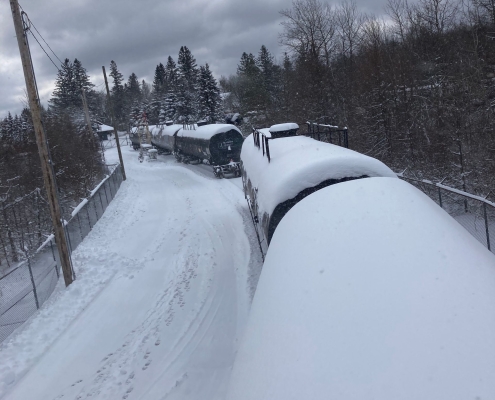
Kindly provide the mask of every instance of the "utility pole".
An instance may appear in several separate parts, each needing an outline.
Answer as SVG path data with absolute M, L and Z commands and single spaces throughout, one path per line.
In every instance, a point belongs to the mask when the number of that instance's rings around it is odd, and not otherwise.
M 70 285 L 73 281 L 73 273 L 69 249 L 67 244 L 60 207 L 59 205 L 55 175 L 52 167 L 52 163 L 41 118 L 41 108 L 38 94 L 35 82 L 34 72 L 26 33 L 23 26 L 18 0 L 10 0 L 11 8 L 15 29 L 18 45 L 21 57 L 26 86 L 36 139 L 38 149 L 40 158 L 45 188 L 47 192 L 50 211 L 55 233 L 55 237 L 65 282 L 66 286 Z
M 81 86 L 81 94 L 83 106 L 85 114 L 85 117 L 88 128 L 88 133 L 90 137 L 92 144 L 94 141 L 94 137 L 91 124 L 87 102 L 85 92 L 83 88 Z
M 112 120 L 112 124 L 113 124 L 116 141 L 119 158 L 122 169 L 123 180 L 125 181 L 126 179 L 125 169 L 120 147 L 120 144 L 116 127 L 116 123 L 114 109 L 110 96 L 109 88 L 108 84 L 107 79 L 105 68 L 103 65 L 102 67 L 104 78 L 107 94 L 107 99 L 109 103 L 111 112 Z

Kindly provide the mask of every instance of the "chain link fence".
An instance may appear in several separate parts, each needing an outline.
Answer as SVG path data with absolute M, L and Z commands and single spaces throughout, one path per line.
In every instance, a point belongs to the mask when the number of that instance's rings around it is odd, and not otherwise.
M 10 266 L 0 278 L 0 343 L 6 339 L 10 334 L 40 308 L 53 292 L 60 276 L 60 264 L 54 236 L 50 235 L 35 251 L 29 251 L 29 241 L 33 242 L 40 235 L 41 230 L 32 229 L 27 232 L 21 232 L 24 254 L 23 259 Z M 78 246 L 100 218 L 116 194 L 122 182 L 122 172 L 120 164 L 110 166 L 109 175 L 91 192 L 89 197 L 81 202 L 72 212 L 72 216 L 66 224 L 66 233 L 71 253 Z M 32 218 L 29 211 L 16 206 L 16 218 Z M 3 210 L 9 217 L 15 213 Z M 42 224 L 34 218 L 33 223 Z M 8 241 L 8 232 L 3 240 Z M 10 218 L 5 223 L 12 223 Z
M 108 140 L 104 140 L 100 141 L 102 149 L 106 150 L 109 149 L 116 147 L 116 142 L 115 135 L 110 136 Z M 127 132 L 119 132 L 118 134 L 120 147 L 121 146 L 128 146 L 131 141 Z
M 422 180 L 403 176 L 402 174 L 398 174 L 399 177 L 415 186 L 426 194 L 453 217 L 481 243 L 495 254 L 495 204 L 483 197 L 470 194 L 457 189 L 446 186 L 440 183 L 435 183 L 428 180 Z

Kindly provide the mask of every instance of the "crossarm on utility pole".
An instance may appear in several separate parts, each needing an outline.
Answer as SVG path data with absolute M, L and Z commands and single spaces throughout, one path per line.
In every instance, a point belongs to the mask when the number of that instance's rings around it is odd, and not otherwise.
M 48 146 L 41 118 L 41 109 L 36 87 L 33 67 L 26 33 L 23 26 L 19 5 L 17 0 L 10 0 L 11 9 L 15 28 L 16 35 L 22 63 L 29 103 L 37 145 L 41 162 L 44 184 L 46 189 L 50 211 L 55 233 L 55 237 L 65 282 L 66 286 L 70 285 L 73 281 L 73 273 L 70 253 L 67 244 L 58 197 L 56 181 Z

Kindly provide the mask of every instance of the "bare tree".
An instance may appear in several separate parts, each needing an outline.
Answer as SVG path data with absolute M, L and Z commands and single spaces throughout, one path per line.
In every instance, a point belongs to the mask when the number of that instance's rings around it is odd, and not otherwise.
M 297 54 L 310 55 L 313 59 L 324 60 L 326 66 L 329 66 L 334 45 L 335 27 L 335 15 L 334 11 L 327 3 L 323 3 L 318 0 L 297 0 L 293 2 L 291 9 L 283 10 L 279 13 L 288 19 L 280 24 L 284 27 L 284 32 L 280 34 L 280 41 L 282 45 L 286 46 L 293 52 Z

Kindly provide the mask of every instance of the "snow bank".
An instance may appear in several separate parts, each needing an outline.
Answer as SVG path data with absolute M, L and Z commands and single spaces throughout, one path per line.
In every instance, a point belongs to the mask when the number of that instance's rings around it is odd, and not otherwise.
M 211 124 L 207 125 L 201 126 L 194 129 L 181 129 L 177 135 L 181 137 L 187 137 L 199 139 L 210 140 L 214 135 L 234 130 L 238 132 L 241 136 L 242 134 L 236 126 L 229 124 Z
M 490 399 L 495 390 L 495 258 L 452 218 L 425 195 L 409 184 L 397 179 L 376 178 L 351 181 L 328 187 L 314 193 L 295 205 L 282 220 L 272 239 L 251 309 L 250 319 L 234 365 L 228 400 L 348 399 L 413 400 Z
M 370 177 L 382 176 L 389 177 L 396 177 L 396 174 L 381 162 L 375 159 L 345 148 L 322 142 L 303 136 L 288 137 L 270 140 L 269 145 L 271 162 L 263 155 L 262 150 L 256 147 L 251 134 L 244 142 L 241 153 L 243 167 L 251 181 L 252 186 L 258 188 L 258 205 L 260 209 L 259 216 L 266 212 L 270 215 L 278 204 L 294 197 L 303 190 L 315 186 L 328 179 L 339 179 L 366 175 Z M 260 131 L 265 133 L 265 129 Z

